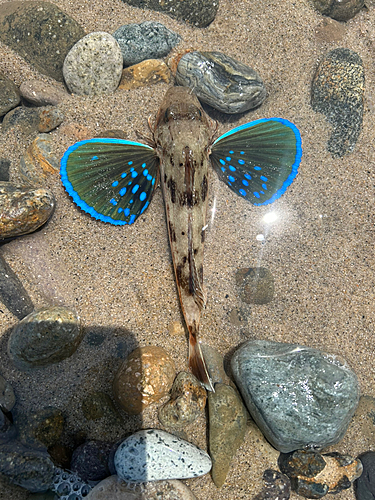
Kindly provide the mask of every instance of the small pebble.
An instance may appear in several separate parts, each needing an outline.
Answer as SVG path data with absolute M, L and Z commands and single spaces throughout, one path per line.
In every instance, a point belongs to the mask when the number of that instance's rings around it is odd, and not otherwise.
M 8 354 L 18 369 L 25 370 L 47 366 L 61 361 L 72 355 L 76 350 L 82 339 L 84 332 L 81 330 L 79 318 L 75 312 L 63 306 L 51 306 L 35 311 L 27 316 L 17 324 L 11 333 L 8 343 Z
M 173 360 L 165 350 L 157 346 L 146 346 L 135 349 L 128 357 L 121 366 L 116 375 L 113 388 L 115 397 L 122 408 L 129 414 L 138 414 L 142 412 L 144 408 L 166 396 L 171 388 L 175 377 L 175 366 Z
M 214 385 L 217 383 L 225 384 L 229 384 L 230 380 L 225 371 L 224 366 L 224 361 L 223 357 L 220 353 L 210 346 L 206 344 L 201 344 L 201 349 L 211 381 Z
M 92 421 L 96 421 L 105 418 L 109 424 L 121 423 L 121 417 L 117 409 L 109 396 L 103 392 L 99 391 L 89 394 L 82 402 L 82 410 L 84 415 L 87 420 Z
M 20 320 L 29 314 L 34 310 L 33 304 L 27 292 L 18 277 L 0 254 L 0 301 L 7 307 L 10 312 Z
M 241 300 L 248 304 L 256 304 L 260 305 L 269 303 L 273 300 L 274 290 L 274 279 L 271 273 L 267 268 L 261 267 L 254 268 L 244 268 L 238 269 L 235 276 L 236 282 L 240 289 L 240 294 Z
M 9 111 L 17 106 L 20 102 L 20 95 L 18 90 L 14 82 L 7 77 L 2 73 L 0 73 L 0 117 L 5 115 Z
M 320 12 L 324 15 L 328 16 L 338 21 L 347 21 L 352 18 L 363 8 L 365 4 L 364 0 L 312 0 L 314 7 Z
M 2 216 L 0 219 L 0 240 L 30 233 L 34 231 L 44 224 L 50 218 L 55 206 L 55 200 L 53 194 L 49 190 L 40 188 L 33 189 L 8 182 L 0 182 L 0 212 Z
M 101 441 L 96 441 L 92 440 L 84 443 L 74 450 L 71 463 L 71 471 L 76 474 L 85 482 L 96 481 L 100 481 L 109 476 L 110 472 L 108 462 L 109 457 L 113 444 Z
M 156 84 L 162 81 L 166 83 L 171 83 L 171 72 L 164 62 L 156 60 L 147 60 L 133 66 L 123 69 L 121 80 L 118 88 L 122 90 L 127 90 Z
M 87 496 L 91 490 L 91 486 L 85 482 L 78 476 L 72 472 L 63 470 L 55 467 L 53 482 L 51 489 L 56 492 L 59 500 L 81 500 L 88 497 Z
M 16 400 L 14 392 L 12 386 L 6 380 L 3 376 L 0 375 L 0 408 L 6 412 L 10 412 L 13 408 L 15 404 Z
M 262 80 L 255 70 L 221 52 L 203 52 L 195 51 L 189 52 L 182 56 L 177 66 L 176 81 L 178 85 L 190 87 L 201 101 L 224 113 L 232 114 L 247 111 L 260 105 L 266 97 L 266 90 Z
M 19 440 L 25 445 L 34 448 L 48 448 L 57 443 L 61 436 L 64 428 L 64 418 L 61 410 L 53 407 L 48 407 L 41 410 L 25 413 L 17 413 L 14 422 L 19 432 Z
M 10 175 L 9 176 L 9 171 L 11 163 L 9 160 L 2 158 L 0 158 L 0 181 L 9 181 Z
M 51 108 L 45 109 L 40 112 L 39 117 L 38 131 L 42 133 L 46 133 L 51 131 L 58 127 L 62 123 L 64 119 L 64 115 L 62 111 L 55 107 Z
M 120 444 L 115 455 L 114 462 L 117 474 L 122 479 L 129 482 L 138 482 L 193 478 L 206 474 L 211 470 L 211 459 L 207 453 L 190 443 L 159 429 L 150 429 L 136 432 Z
M 23 181 L 30 183 L 36 186 L 40 186 L 44 185 L 48 174 L 58 174 L 59 170 L 59 161 L 52 152 L 52 150 L 55 140 L 50 134 L 39 134 L 29 146 L 21 159 L 20 164 L 19 173 Z
M 354 486 L 355 496 L 357 500 L 375 500 L 375 451 L 367 451 L 358 457 L 362 464 L 363 468 L 363 472 L 361 476 L 354 482 Z
M 71 92 L 80 95 L 95 95 L 114 92 L 117 88 L 120 81 L 123 67 L 123 61 L 121 51 L 117 42 L 109 33 L 103 32 L 94 32 L 87 35 L 80 40 L 72 47 L 64 61 L 63 72 L 66 84 Z
M 19 127 L 23 133 L 29 135 L 36 131 L 39 132 L 48 132 L 54 129 L 60 125 L 64 119 L 64 115 L 57 107 L 39 108 L 30 108 L 19 106 L 8 113 L 4 116 L 2 128 L 4 133 L 15 127 Z
M 291 487 L 290 479 L 285 475 L 276 470 L 268 469 L 263 472 L 263 478 L 264 486 L 262 491 L 253 498 L 253 500 L 289 500 L 290 497 Z
M 67 98 L 68 94 L 64 92 L 58 87 L 54 85 L 46 83 L 40 80 L 27 80 L 22 83 L 19 89 L 21 96 L 26 100 L 32 104 L 36 106 L 44 106 L 51 105 L 56 106 Z

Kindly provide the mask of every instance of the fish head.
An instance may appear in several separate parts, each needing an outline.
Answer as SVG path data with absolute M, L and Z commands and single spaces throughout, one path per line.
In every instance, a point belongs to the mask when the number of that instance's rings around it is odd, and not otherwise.
M 176 122 L 194 121 L 203 123 L 203 124 L 208 126 L 208 120 L 206 115 L 202 108 L 198 99 L 191 89 L 184 87 L 172 87 L 167 92 L 159 109 L 156 119 L 156 127 L 172 124 Z

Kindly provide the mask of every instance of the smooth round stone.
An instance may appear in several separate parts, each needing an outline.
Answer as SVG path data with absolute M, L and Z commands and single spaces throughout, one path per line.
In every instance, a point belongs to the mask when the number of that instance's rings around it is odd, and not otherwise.
M 358 457 L 362 464 L 363 468 L 363 472 L 361 476 L 354 482 L 354 486 L 355 496 L 357 500 L 375 500 L 375 451 L 367 451 Z
M 121 479 L 130 482 L 142 482 L 175 479 L 186 479 L 200 476 L 209 472 L 211 468 L 211 459 L 207 453 L 190 443 L 159 429 L 141 430 L 132 435 L 120 444 L 115 454 L 114 463 L 117 474 Z
M 171 388 L 175 377 L 175 366 L 173 360 L 165 350 L 157 346 L 146 346 L 135 349 L 128 357 L 121 366 L 116 375 L 113 387 L 115 397 L 122 408 L 129 414 L 138 414 L 142 412 L 144 408 L 166 396 Z
M 53 194 L 49 190 L 41 188 L 31 189 L 28 187 L 22 186 L 8 182 L 0 182 L 0 212 L 2 216 L 0 219 L 0 240 L 30 233 L 34 231 L 44 224 L 50 218 L 55 206 L 55 200 Z
M 20 102 L 20 95 L 18 90 L 14 82 L 4 75 L 5 74 L 0 73 L 0 116 L 4 115 L 9 111 L 17 106 Z
M 178 85 L 190 87 L 200 100 L 208 104 L 219 111 L 230 114 L 239 113 L 255 108 L 263 102 L 266 96 L 266 90 L 262 80 L 256 71 L 244 64 L 220 52 L 203 52 L 196 51 L 189 52 L 182 56 L 177 66 L 176 81 Z
M 26 370 L 45 366 L 62 361 L 73 354 L 76 350 L 82 339 L 83 335 L 80 325 L 80 320 L 76 313 L 70 309 L 60 306 L 53 306 L 38 310 L 27 316 L 16 325 L 11 334 L 8 343 L 8 354 L 15 365 L 21 370 Z
M 328 16 L 338 21 L 346 21 L 352 18 L 363 8 L 365 4 L 364 0 L 312 0 L 314 7 L 320 12 L 324 15 Z
M 46 83 L 42 81 L 33 79 L 25 81 L 20 85 L 19 91 L 22 97 L 26 100 L 32 104 L 36 106 L 57 105 L 65 99 L 69 95 L 65 92 L 64 92 L 54 85 Z
M 72 472 L 77 474 L 84 482 L 94 481 L 100 481 L 109 476 L 110 472 L 108 462 L 109 457 L 113 444 L 101 441 L 96 441 L 92 440 L 84 443 L 74 450 L 71 462 L 71 468 Z
M 256 304 L 260 305 L 269 303 L 273 300 L 274 290 L 274 279 L 271 273 L 267 268 L 261 267 L 254 268 L 243 268 L 238 270 L 235 277 L 237 285 L 240 287 L 240 296 L 243 301 L 248 304 Z
M 54 471 L 53 485 L 51 486 L 52 491 L 56 492 L 59 499 L 64 500 L 80 500 L 87 497 L 91 489 L 91 486 L 83 481 L 81 478 L 72 472 L 63 470 L 56 467 Z
M 358 404 L 359 396 L 359 388 L 357 378 L 344 361 L 333 355 L 324 353 L 319 350 L 295 344 L 290 344 L 261 340 L 245 342 L 233 355 L 231 363 L 234 379 L 253 418 L 265 436 L 275 448 L 284 453 L 310 446 L 322 448 L 338 442 L 345 433 Z
M 80 95 L 95 95 L 114 92 L 117 88 L 120 81 L 123 65 L 123 60 L 120 48 L 116 40 L 109 33 L 103 32 L 94 32 L 85 36 L 75 44 L 69 52 L 64 62 L 63 69 L 64 78 L 70 92 Z
M 290 479 L 285 475 L 276 470 L 268 469 L 263 472 L 263 481 L 264 485 L 262 491 L 253 498 L 253 500 L 289 500 L 290 497 L 291 487 Z
M 167 28 L 162 24 L 157 22 L 148 21 L 138 24 L 130 24 L 124 25 L 117 29 L 113 34 L 119 45 L 122 53 L 124 66 L 129 66 L 134 65 L 148 59 L 156 59 L 165 57 L 181 40 L 180 36 Z
M 16 400 L 14 392 L 12 386 L 8 383 L 4 377 L 0 375 L 0 407 L 4 410 L 8 412 L 10 412 L 13 408 L 15 404 Z
M 14 272 L 1 255 L 0 256 L 0 301 L 7 307 L 9 311 L 19 319 L 23 319 L 27 315 L 31 313 L 34 309 L 33 303 L 18 277 Z M 0 381 L 0 405 L 2 407 L 1 398 L 2 385 Z M 12 408 L 7 408 L 5 409 L 9 410 Z
M 16 415 L 15 422 L 19 432 L 19 437 L 23 444 L 35 448 L 48 448 L 57 443 L 62 434 L 64 426 L 64 418 L 61 410 L 53 407 L 48 407 L 38 411 L 19 414 Z
M 58 127 L 63 121 L 65 117 L 63 112 L 59 109 L 55 107 L 51 108 L 53 109 L 49 108 L 45 109 L 40 112 L 39 117 L 38 131 L 42 133 L 46 133 L 51 131 Z

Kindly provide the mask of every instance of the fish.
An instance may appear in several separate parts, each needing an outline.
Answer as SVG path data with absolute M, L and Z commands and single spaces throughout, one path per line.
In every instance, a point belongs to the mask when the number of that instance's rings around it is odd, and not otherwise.
M 198 339 L 200 320 L 206 301 L 203 279 L 203 260 L 210 177 L 210 166 L 234 193 L 257 206 L 272 203 L 286 191 L 297 175 L 302 155 L 302 144 L 300 132 L 293 123 L 283 118 L 264 118 L 241 125 L 225 133 L 215 140 L 216 128 L 208 117 L 194 93 L 186 87 L 171 87 L 166 93 L 153 125 L 149 122 L 152 138 L 147 144 L 128 140 L 111 138 L 95 138 L 77 142 L 68 148 L 62 157 L 60 172 L 62 183 L 76 205 L 96 219 L 116 225 L 132 224 L 149 206 L 155 189 L 160 182 L 163 193 L 168 234 L 176 282 L 181 308 L 189 335 L 189 368 L 207 390 L 214 391 Z

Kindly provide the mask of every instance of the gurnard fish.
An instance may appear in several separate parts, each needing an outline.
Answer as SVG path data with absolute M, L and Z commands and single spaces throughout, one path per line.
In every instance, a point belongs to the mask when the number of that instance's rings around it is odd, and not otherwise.
M 203 110 L 197 98 L 190 89 L 183 87 L 172 87 L 167 91 L 156 118 L 155 124 L 150 126 L 153 137 L 149 144 L 110 138 L 97 138 L 81 141 L 68 148 L 61 161 L 61 178 L 65 188 L 78 206 L 95 218 L 116 225 L 132 224 L 148 207 L 159 178 L 163 192 L 169 239 L 177 287 L 182 311 L 189 334 L 189 366 L 193 373 L 208 390 L 213 389 L 198 339 L 200 316 L 205 304 L 205 296 L 203 284 L 203 249 L 205 237 L 209 182 L 209 167 L 210 163 L 221 179 L 238 195 L 256 205 L 265 205 L 273 202 L 283 194 L 296 176 L 302 153 L 300 133 L 294 124 L 282 118 L 265 118 L 242 125 L 226 133 L 214 141 L 215 128 Z

